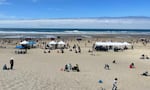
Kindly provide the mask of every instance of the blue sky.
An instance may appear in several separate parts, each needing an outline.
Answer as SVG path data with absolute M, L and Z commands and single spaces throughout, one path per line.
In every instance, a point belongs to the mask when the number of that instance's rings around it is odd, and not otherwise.
M 14 18 L 21 19 L 19 18 L 29 19 L 48 18 L 72 18 L 91 17 L 115 17 L 134 16 L 150 16 L 150 0 L 0 0 L 0 18 Z
M 31 28 L 113 28 L 117 28 L 122 29 L 120 28 L 127 29 L 150 29 L 150 0 L 0 0 L 0 28 L 10 27 Z M 115 17 L 127 17 L 125 18 L 114 18 Z M 94 18 L 96 17 L 106 17 L 104 18 Z M 132 19 L 131 17 L 127 16 L 132 16 Z M 112 17 L 112 18 L 108 18 L 108 17 Z M 90 17 L 95 17 L 93 18 Z

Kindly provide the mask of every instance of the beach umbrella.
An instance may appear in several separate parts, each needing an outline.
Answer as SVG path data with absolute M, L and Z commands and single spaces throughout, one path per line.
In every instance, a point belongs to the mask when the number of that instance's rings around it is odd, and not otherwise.
M 22 45 L 26 45 L 30 43 L 27 41 L 23 41 L 19 43 Z

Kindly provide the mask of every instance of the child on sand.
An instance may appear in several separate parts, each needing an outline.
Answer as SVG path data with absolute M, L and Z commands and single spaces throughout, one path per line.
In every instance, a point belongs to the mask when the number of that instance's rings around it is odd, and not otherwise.
M 130 69 L 135 68 L 134 63 L 132 63 L 129 65 L 129 68 L 132 68 Z

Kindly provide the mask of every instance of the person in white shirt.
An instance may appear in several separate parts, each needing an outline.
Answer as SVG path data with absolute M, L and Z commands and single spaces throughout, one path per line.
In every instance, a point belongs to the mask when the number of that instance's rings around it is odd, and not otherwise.
M 117 90 L 117 80 L 119 79 L 115 78 L 113 84 L 112 90 Z

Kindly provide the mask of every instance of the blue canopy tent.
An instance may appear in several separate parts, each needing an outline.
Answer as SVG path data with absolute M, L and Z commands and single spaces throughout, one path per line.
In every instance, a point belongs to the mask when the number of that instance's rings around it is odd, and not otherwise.
M 23 45 L 18 45 L 14 48 L 18 49 L 14 51 L 16 52 L 14 53 L 19 54 L 26 54 L 27 52 L 26 46 L 25 48 Z
M 30 43 L 26 44 L 33 48 L 34 47 L 35 47 L 36 42 L 34 41 L 30 41 L 28 42 Z
M 37 43 L 34 41 L 29 41 L 28 45 L 29 43 L 29 45 L 33 45 Z
M 21 45 L 17 45 L 16 48 L 17 49 L 25 49 L 25 47 Z

